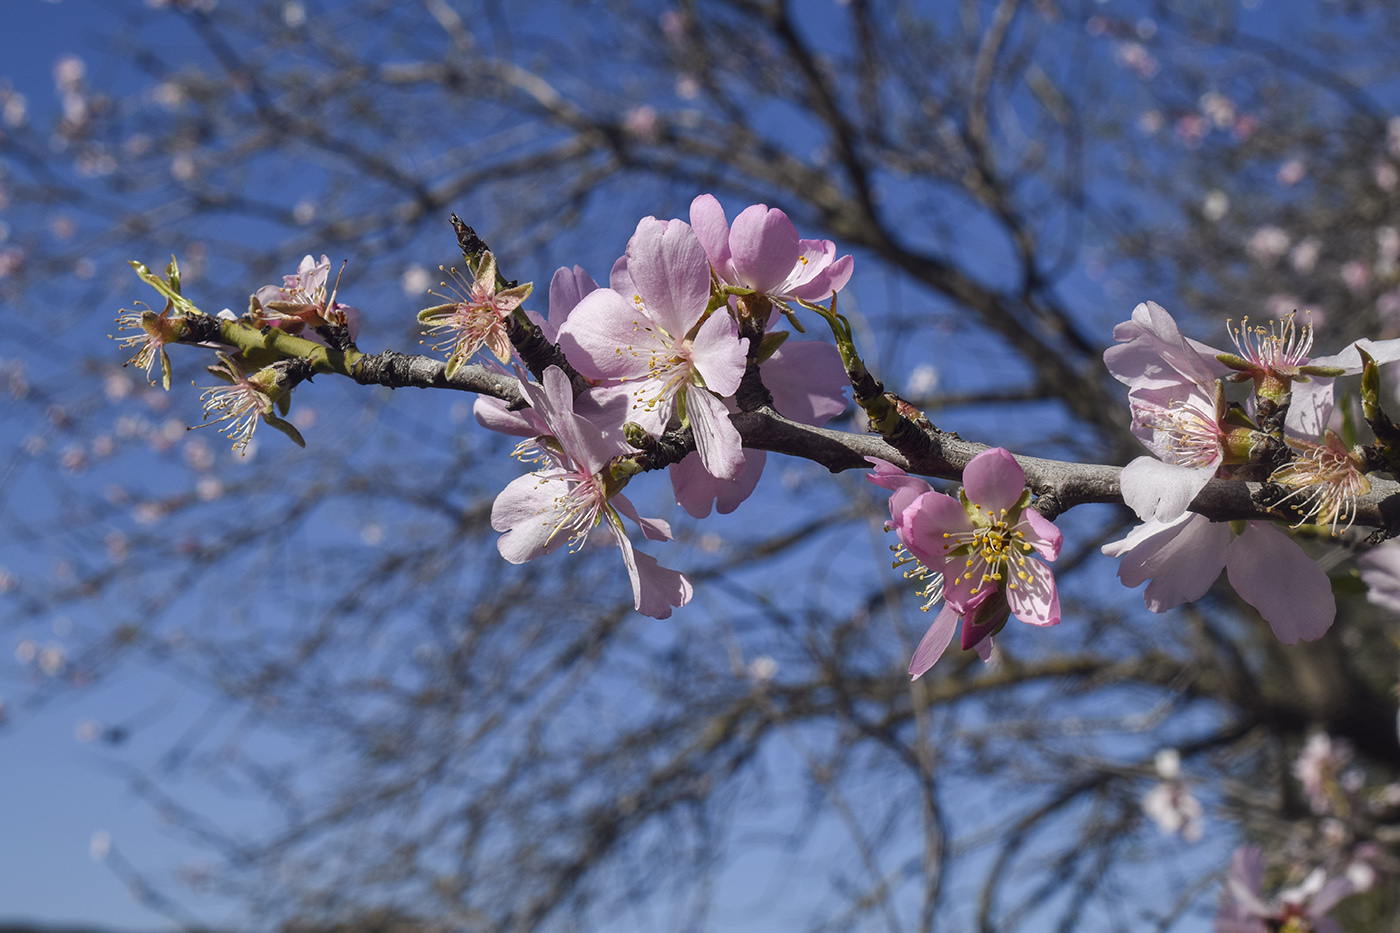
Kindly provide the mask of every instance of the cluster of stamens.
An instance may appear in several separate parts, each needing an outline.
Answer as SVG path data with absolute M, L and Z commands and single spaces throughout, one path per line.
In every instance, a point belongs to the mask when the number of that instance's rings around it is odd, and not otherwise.
M 1337 445 L 1291 442 L 1302 451 L 1295 460 L 1275 471 L 1271 477 L 1272 481 L 1294 490 L 1279 503 L 1297 500 L 1293 506 L 1305 515 L 1304 521 L 1313 520 L 1318 524 L 1330 526 L 1333 536 L 1349 529 L 1355 518 L 1358 498 L 1371 490 L 1371 484 L 1349 452 Z
M 1270 321 L 1268 327 L 1250 326 L 1248 317 L 1243 318 L 1237 328 L 1227 319 L 1227 326 L 1232 340 L 1241 357 L 1260 368 L 1273 373 L 1289 375 L 1296 374 L 1297 368 L 1306 362 L 1313 343 L 1313 328 L 1310 321 L 1301 327 L 1295 325 L 1295 313 L 1290 313 L 1281 321 Z
M 1174 399 L 1167 407 L 1137 405 L 1135 412 L 1139 424 L 1152 430 L 1156 441 L 1171 457 L 1170 462 L 1176 465 L 1193 468 L 1207 466 L 1217 461 L 1221 456 L 1222 432 L 1213 412 L 1207 414 L 1201 411 L 1199 401 L 1193 398 L 1182 401 Z
M 135 330 L 140 332 L 132 335 L 116 338 L 118 345 L 127 348 L 137 348 L 134 356 L 125 365 L 135 365 L 146 371 L 148 378 L 151 378 L 152 370 L 167 340 L 164 330 L 161 326 L 150 328 L 144 326 L 145 315 L 152 312 L 136 310 L 122 313 L 116 320 L 120 331 Z
M 1004 583 L 1011 590 L 1023 583 L 1030 586 L 1034 581 L 1034 574 L 1025 556 L 1032 551 L 1032 546 L 1026 542 L 1019 522 L 1013 525 L 1007 520 L 1008 510 L 1002 508 L 999 512 L 988 516 L 991 520 L 987 525 L 968 531 L 942 533 L 949 551 L 966 545 L 969 549 L 963 571 L 952 581 L 956 587 L 968 579 L 976 581 L 971 593 L 975 596 L 985 584 L 1000 585 Z
M 600 487 L 599 477 L 594 476 L 582 477 L 577 474 L 567 475 L 541 476 L 540 482 L 563 482 L 567 484 L 567 490 L 556 496 L 552 508 L 540 510 L 539 514 L 551 515 L 544 521 L 553 525 L 547 542 L 551 542 L 562 533 L 566 533 L 571 553 L 580 549 L 586 541 L 588 534 L 598 523 L 605 509 L 609 508 L 606 495 Z
M 893 569 L 904 567 L 903 578 L 922 584 L 915 591 L 917 595 L 925 599 L 919 610 L 926 612 L 942 598 L 943 590 L 943 573 L 929 570 L 922 562 L 907 551 L 902 544 L 894 544 L 889 547 L 895 554 L 895 559 L 892 564 Z
M 647 334 L 653 340 L 660 339 L 662 348 L 650 347 L 640 351 L 633 345 L 617 348 L 617 354 L 627 353 L 635 358 L 645 351 L 649 356 L 647 373 L 643 376 L 622 377 L 618 381 L 623 383 L 640 379 L 655 383 L 655 391 L 644 396 L 639 394 L 634 401 L 633 408 L 650 411 L 673 396 L 693 377 L 693 367 L 686 353 L 686 341 L 678 344 L 663 330 L 638 319 L 633 322 L 634 332 Z M 640 295 L 633 295 L 633 303 L 641 310 L 642 300 Z
M 271 403 L 267 394 L 245 379 L 233 385 L 216 387 L 204 390 L 201 394 L 205 421 L 200 427 L 225 421 L 219 431 L 232 441 L 234 449 L 242 451 L 250 441 L 256 428 L 259 417 L 271 409 Z

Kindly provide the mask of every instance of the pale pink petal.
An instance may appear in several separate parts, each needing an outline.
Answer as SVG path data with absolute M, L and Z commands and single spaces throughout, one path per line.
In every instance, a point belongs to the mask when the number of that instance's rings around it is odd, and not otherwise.
M 741 437 L 730 421 L 729 413 L 722 400 L 704 388 L 692 385 L 686 385 L 686 410 L 700 459 L 706 470 L 718 478 L 736 480 L 745 464 Z
M 540 328 L 546 340 L 551 343 L 557 343 L 558 338 L 557 330 L 546 318 L 538 312 L 528 308 L 524 310 L 524 314 L 531 323 Z
M 556 271 L 551 280 L 549 291 L 549 313 L 548 322 L 556 334 L 571 312 L 585 296 L 598 288 L 596 281 L 581 267 L 576 265 L 572 268 L 562 267 Z
M 973 526 L 962 504 L 951 496 L 938 492 L 928 492 L 918 497 L 900 513 L 899 524 L 901 538 L 910 552 L 932 570 L 938 570 L 944 562 L 949 547 L 944 538 L 944 534 L 972 530 Z
M 969 500 L 990 513 L 998 513 L 1015 505 L 1025 490 L 1025 473 L 1011 454 L 1003 448 L 989 448 L 972 459 L 963 472 L 964 489 Z
M 737 333 L 737 325 L 730 315 L 720 310 L 712 314 L 700 327 L 692 343 L 691 362 L 704 380 L 706 387 L 722 397 L 730 397 L 737 391 L 746 367 L 748 338 L 740 339 Z
M 1152 457 L 1138 457 L 1123 469 L 1120 481 L 1123 500 L 1144 521 L 1171 521 L 1187 511 L 1191 503 L 1212 478 L 1216 469 L 1214 465 L 1195 469 L 1164 463 Z
M 504 532 L 497 541 L 498 551 L 509 562 L 518 564 L 553 551 L 567 542 L 571 536 L 556 532 L 558 522 L 557 499 L 568 492 L 569 482 L 559 476 L 549 477 L 531 473 L 516 478 L 501 491 L 493 502 L 491 521 L 494 530 Z
M 939 659 L 950 643 L 961 615 L 953 608 L 945 604 L 921 640 L 912 657 L 908 671 L 912 679 L 917 679 L 929 670 Z
M 1057 625 L 1061 619 L 1061 613 L 1056 582 L 1053 573 L 1044 565 L 1033 558 L 1028 558 L 1023 571 L 1027 577 L 1023 579 L 1007 580 L 1002 584 L 1006 599 L 1012 613 L 1023 622 L 1038 626 Z
M 1308 913 L 1315 921 L 1325 919 L 1324 915 L 1344 899 L 1356 893 L 1357 889 L 1354 883 L 1344 876 L 1328 879 L 1308 903 Z M 1321 927 L 1316 927 L 1317 931 L 1321 932 Z
M 1227 877 L 1226 888 L 1230 895 L 1243 912 L 1258 917 L 1269 917 L 1273 912 L 1259 897 L 1263 881 L 1263 866 L 1262 849 L 1257 846 L 1243 846 L 1236 849 L 1232 857 L 1231 867 Z
M 1033 508 L 1028 508 L 1022 514 L 1023 526 L 1029 524 L 1029 528 L 1022 527 L 1022 533 L 1025 541 L 1033 547 L 1035 551 L 1048 560 L 1053 561 L 1057 559 L 1063 542 L 1063 535 L 1056 525 Z
M 762 293 L 769 293 L 787 279 L 798 259 L 798 235 L 795 227 L 783 211 L 758 204 L 747 208 L 737 216 L 731 228 L 729 240 L 734 267 L 744 285 Z
M 689 224 L 676 220 L 665 223 L 649 216 L 640 222 L 627 247 L 627 270 L 650 315 L 676 342 L 683 338 L 705 310 L 710 296 L 710 265 L 704 249 Z
M 356 307 L 342 305 L 337 302 L 334 308 L 345 315 L 347 334 L 351 343 L 355 343 L 359 335 L 361 323 L 361 311 Z
M 867 461 L 875 465 L 876 473 L 866 474 L 866 478 L 873 483 L 892 492 L 889 504 L 892 519 L 898 525 L 898 519 L 902 512 L 919 496 L 932 490 L 931 486 L 921 478 L 910 476 L 899 468 L 888 462 L 876 457 L 865 457 Z
M 690 207 L 690 220 L 693 228 L 706 253 L 710 263 L 725 282 L 731 285 L 740 285 L 738 279 L 733 275 L 729 242 L 730 228 L 723 207 L 712 194 L 704 194 L 695 198 Z
M 669 618 L 673 607 L 683 606 L 689 602 L 693 594 L 690 582 L 683 574 L 661 566 L 647 554 L 635 551 L 617 519 L 613 517 L 608 519 L 608 524 L 622 552 L 633 588 L 635 609 L 645 615 L 659 619 Z
M 1311 359 L 1309 365 L 1343 368 L 1348 374 L 1356 374 L 1362 372 L 1363 364 L 1357 348 L 1364 348 L 1371 357 L 1380 365 L 1400 360 L 1400 338 L 1376 341 L 1363 337 L 1336 355 Z
M 1144 592 L 1145 605 L 1153 612 L 1162 612 L 1204 596 L 1224 568 L 1226 550 L 1233 536 L 1227 523 L 1211 523 L 1203 516 L 1186 513 L 1169 523 L 1151 522 L 1138 526 L 1124 539 L 1104 546 L 1102 552 L 1111 557 L 1122 557 L 1118 574 L 1125 586 L 1134 587 L 1146 580 L 1152 581 Z
M 1154 302 L 1148 301 L 1135 306 L 1130 321 L 1118 325 L 1114 331 L 1114 338 L 1121 343 L 1105 352 L 1105 362 L 1114 377 L 1131 386 L 1144 379 L 1161 379 L 1172 370 L 1198 385 L 1208 385 L 1215 379 L 1228 373 L 1229 369 L 1214 358 L 1217 350 L 1187 339 L 1181 334 L 1170 314 Z M 1144 354 L 1150 348 L 1151 355 Z
M 988 636 L 976 645 L 974 649 L 983 663 L 989 663 L 995 649 L 995 636 Z
M 762 364 L 761 370 L 764 383 L 773 395 L 774 406 L 780 414 L 795 421 L 819 427 L 846 409 L 847 404 L 843 391 L 850 383 L 838 350 L 832 343 L 812 340 L 800 341 L 789 339 Z
M 1284 427 L 1294 436 L 1312 440 L 1322 435 L 1330 418 L 1333 406 L 1334 388 L 1334 379 L 1314 376 L 1305 381 L 1294 380 L 1292 384 L 1291 400 Z
M 697 453 L 692 452 L 679 462 L 670 466 L 669 470 L 676 501 L 694 518 L 705 518 L 710 514 L 712 506 L 722 515 L 733 511 L 752 494 L 761 476 L 766 460 L 765 451 L 744 450 L 745 466 L 736 481 L 715 478 L 704 468 Z
M 609 286 L 629 301 L 640 301 L 641 297 L 637 290 L 628 269 L 627 258 L 624 254 L 616 260 L 610 272 L 609 281 Z
M 486 396 L 478 396 L 473 404 L 473 413 L 478 423 L 491 430 L 511 435 L 530 437 L 550 433 L 546 425 L 532 410 L 527 408 L 519 411 L 511 411 L 505 401 Z
M 848 283 L 853 271 L 853 256 L 845 255 L 836 260 L 826 267 L 820 270 L 805 283 L 788 289 L 786 293 L 790 297 L 813 302 L 825 301 L 834 293 L 839 291 Z
M 1371 603 L 1400 614 L 1400 542 L 1389 541 L 1363 554 L 1358 560 L 1362 582 L 1368 587 L 1367 598 Z
M 543 372 L 544 386 L 537 386 L 522 377 L 519 382 L 522 393 L 535 411 L 544 421 L 571 461 L 584 473 L 595 474 L 602 470 L 611 459 L 627 450 L 619 435 L 608 436 L 595 424 L 575 414 L 571 381 L 559 367 L 550 366 Z
M 559 330 L 558 342 L 567 359 L 580 373 L 591 379 L 639 379 L 649 374 L 654 355 L 668 355 L 669 351 L 651 320 L 630 301 L 611 289 L 598 289 L 582 299 Z
M 1230 584 L 1243 599 L 1258 610 L 1282 643 L 1292 645 L 1300 640 L 1313 641 L 1325 634 L 1335 618 L 1335 600 L 1327 574 L 1291 538 L 1268 523 L 1250 521 L 1244 532 L 1229 545 L 1226 554 L 1226 567 Z
M 673 539 L 670 524 L 660 519 L 640 517 L 635 507 L 625 495 L 618 493 L 609 498 L 610 504 L 622 515 L 630 520 L 640 528 L 646 537 L 652 540 L 665 541 Z
M 971 572 L 966 557 L 954 556 L 940 564 L 931 565 L 923 562 L 932 569 L 944 574 L 943 596 L 946 602 L 964 613 L 969 613 L 990 600 L 1005 605 L 1004 599 L 993 599 L 999 592 L 998 585 L 993 581 L 983 581 L 981 573 Z

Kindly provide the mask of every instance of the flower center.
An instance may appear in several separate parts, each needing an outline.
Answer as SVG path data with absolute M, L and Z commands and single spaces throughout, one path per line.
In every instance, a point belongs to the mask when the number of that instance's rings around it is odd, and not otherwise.
M 1164 451 L 1163 460 L 1172 464 L 1192 468 L 1205 467 L 1217 462 L 1221 456 L 1223 434 L 1213 412 L 1207 413 L 1201 410 L 1199 401 L 1193 397 L 1184 401 L 1175 399 L 1166 407 L 1141 405 L 1137 410 L 1139 424 L 1154 431 L 1154 442 Z
M 976 595 L 985 584 L 1001 585 L 1004 581 L 1009 589 L 1015 589 L 1021 583 L 1030 584 L 1034 581 L 1033 565 L 1025 558 L 1033 549 L 1025 539 L 1020 520 L 1014 524 L 1008 521 L 1008 509 L 1002 509 L 999 513 L 991 514 L 985 513 L 990 520 L 988 524 L 970 531 L 943 533 L 951 549 L 967 546 L 969 550 L 963 570 L 954 580 L 954 586 L 969 580 L 975 581 L 971 594 Z M 976 506 L 979 512 L 983 511 L 981 506 Z
M 598 522 L 602 512 L 607 507 L 607 496 L 596 476 L 581 476 L 576 473 L 543 478 L 541 482 L 562 481 L 567 483 L 568 489 L 555 497 L 551 508 L 541 509 L 541 514 L 550 514 L 553 526 L 546 544 L 564 532 L 568 540 L 570 552 L 576 552 L 585 542 L 590 531 Z
M 1227 321 L 1232 340 L 1241 357 L 1263 370 L 1280 375 L 1296 375 L 1298 367 L 1306 363 L 1313 343 L 1313 329 L 1310 321 L 1300 328 L 1295 325 L 1295 313 L 1290 313 L 1281 321 L 1270 321 L 1268 326 L 1250 326 L 1248 317 L 1243 318 L 1238 327 Z
M 1357 498 L 1371 491 L 1371 484 L 1347 450 L 1329 443 L 1320 445 L 1290 442 L 1302 451 L 1297 459 L 1274 472 L 1270 480 L 1293 490 L 1278 503 L 1298 499 L 1296 508 L 1318 524 L 1331 526 L 1333 535 L 1350 527 L 1355 518 Z

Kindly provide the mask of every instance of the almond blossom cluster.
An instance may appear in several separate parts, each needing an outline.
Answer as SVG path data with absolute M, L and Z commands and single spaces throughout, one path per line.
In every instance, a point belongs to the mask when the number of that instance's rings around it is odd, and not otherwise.
M 492 517 L 502 555 L 516 563 L 582 544 L 604 523 L 624 558 L 638 611 L 664 618 L 692 597 L 690 582 L 632 548 L 622 518 L 656 541 L 672 537 L 667 523 L 641 518 L 621 490 L 638 474 L 667 466 L 676 503 L 695 519 L 736 510 L 756 490 L 768 455 L 746 445 L 731 416 L 764 405 L 790 421 L 820 427 L 846 409 L 848 385 L 873 426 L 903 456 L 890 424 L 909 417 L 863 369 L 835 300 L 852 275 L 853 261 L 827 240 L 802 239 L 784 211 L 751 204 L 730 222 L 718 200 L 707 193 L 693 200 L 687 220 L 643 217 L 602 285 L 580 267 L 558 269 L 550 282 L 546 314 L 528 306 L 534 286 L 505 280 L 492 253 L 454 216 L 467 271 L 447 270 L 440 301 L 417 316 L 452 381 L 474 358 L 515 386 L 521 404 L 480 396 L 474 410 L 482 426 L 524 438 L 515 454 L 539 467 L 499 495 Z M 1361 341 L 1332 357 L 1314 357 L 1312 325 L 1300 320 L 1232 325 L 1228 352 L 1189 339 L 1160 305 L 1145 301 L 1117 328 L 1104 360 L 1111 375 L 1126 386 L 1133 432 L 1148 451 L 1121 470 L 1120 497 L 1142 523 L 1103 548 L 1126 586 L 1143 585 L 1146 607 L 1159 613 L 1205 596 L 1221 572 L 1286 645 L 1322 637 L 1337 614 L 1328 573 L 1299 539 L 1302 526 L 1338 535 L 1352 525 L 1375 470 L 1400 470 L 1400 435 L 1363 388 L 1368 420 L 1384 438 L 1369 446 L 1345 440 L 1332 415 L 1334 381 L 1400 358 L 1400 341 Z M 1040 627 L 1058 624 L 1062 612 L 1050 567 L 1060 550 L 1062 534 L 1040 510 L 1020 462 L 1000 447 L 967 457 L 956 499 L 890 460 L 872 457 L 872 481 L 890 492 L 890 522 L 907 576 L 915 577 L 925 610 L 943 604 L 909 665 L 914 678 L 930 670 L 961 627 L 960 646 L 987 658 L 1010 616 Z M 204 315 L 185 298 L 173 259 L 163 278 L 137 262 L 137 274 L 165 298 L 164 309 L 126 312 L 118 319 L 135 364 L 170 386 L 169 345 L 194 342 L 219 352 L 211 373 L 226 384 L 204 390 L 205 417 L 243 451 L 261 422 L 305 443 L 285 417 L 296 386 L 320 371 L 357 376 L 359 310 L 339 301 L 329 258 L 306 255 L 294 272 L 252 294 L 247 314 Z M 1191 509 L 1199 494 L 1219 478 L 1262 482 L 1266 518 L 1221 523 Z M 837 343 L 792 339 L 803 308 L 827 319 Z M 1378 601 L 1386 601 L 1384 548 L 1362 562 Z
M 1263 478 L 1285 491 L 1273 505 L 1294 504 L 1301 520 L 1338 531 L 1338 523 L 1349 526 L 1358 498 L 1371 488 L 1363 470 L 1365 451 L 1347 446 L 1329 426 L 1335 377 L 1362 372 L 1364 360 L 1355 346 L 1333 357 L 1311 358 L 1312 326 L 1298 327 L 1292 316 L 1267 328 L 1242 323 L 1231 335 L 1237 353 L 1223 352 L 1183 336 L 1169 313 L 1153 302 L 1144 302 L 1113 332 L 1118 343 L 1103 354 L 1110 373 L 1128 387 L 1133 431 L 1154 456 L 1137 458 L 1122 470 L 1122 497 L 1142 522 L 1124 538 L 1103 547 L 1105 555 L 1120 558 L 1119 576 L 1126 586 L 1147 585 L 1143 596 L 1148 609 L 1159 613 L 1205 596 L 1223 569 L 1237 594 L 1260 612 L 1283 644 L 1317 640 L 1330 628 L 1337 610 L 1328 574 L 1297 540 L 1270 521 L 1213 522 L 1189 509 L 1196 496 L 1215 477 Z M 1358 344 L 1375 363 L 1400 358 L 1400 341 Z M 1227 382 L 1251 384 L 1243 403 L 1226 401 Z
M 756 491 L 768 455 L 746 444 L 732 416 L 761 409 L 791 423 L 820 427 L 846 410 L 848 386 L 890 457 L 867 456 L 870 482 L 886 491 L 897 566 L 914 582 L 925 612 L 942 605 L 909 660 L 911 678 L 926 675 L 953 643 L 989 662 L 1011 617 L 1043 629 L 1062 622 L 1060 595 L 1053 570 L 1064 537 L 1052 519 L 1067 508 L 1045 466 L 998 447 L 961 447 L 940 461 L 920 460 L 942 434 L 866 371 L 836 303 L 854 268 L 829 240 L 803 239 L 783 211 L 752 204 L 730 222 L 718 200 L 707 193 L 692 201 L 688 220 L 643 217 L 602 285 L 580 266 L 560 268 L 550 281 L 545 312 L 528 306 L 535 288 L 503 278 L 494 255 L 454 216 L 467 271 L 446 270 L 439 303 L 418 313 L 425 340 L 444 361 L 418 357 L 420 385 L 487 376 L 498 381 L 473 407 L 482 427 L 521 438 L 513 456 L 532 466 L 498 493 L 490 515 L 501 557 L 518 564 L 604 538 L 621 552 L 637 612 L 663 620 L 695 595 L 690 579 L 634 546 L 629 525 L 655 543 L 674 538 L 668 522 L 642 516 L 623 490 L 640 474 L 666 466 L 675 502 L 693 518 L 734 511 Z M 1287 646 L 1323 637 L 1337 616 L 1331 578 L 1308 540 L 1346 534 L 1378 470 L 1400 477 L 1400 429 L 1380 410 L 1376 367 L 1400 359 L 1400 341 L 1359 341 L 1334 356 L 1314 357 L 1312 325 L 1296 318 L 1230 326 L 1231 351 L 1188 339 L 1163 307 L 1144 301 L 1115 330 L 1103 362 L 1126 390 L 1132 432 L 1147 450 L 1120 471 L 1116 493 L 1141 523 L 1102 548 L 1127 587 L 1141 586 L 1147 609 L 1160 613 L 1206 596 L 1221 574 Z M 357 348 L 360 312 L 338 300 L 329 258 L 306 255 L 294 272 L 252 294 L 246 315 L 205 315 L 185 297 L 173 258 L 163 277 L 134 262 L 137 274 L 165 299 L 164 308 L 123 312 L 120 339 L 149 380 L 172 384 L 168 346 L 193 343 L 216 351 L 218 385 L 202 391 L 205 418 L 243 452 L 262 422 L 306 445 L 287 417 L 294 389 L 317 373 L 334 373 L 362 381 L 370 356 Z M 1237 851 L 1215 927 L 1221 930 L 1330 929 L 1327 913 L 1341 898 L 1365 889 L 1364 872 L 1332 877 L 1316 872 L 1270 899 L 1262 895 L 1262 854 L 1248 847 Z M 1294 765 L 1309 805 L 1319 815 L 1362 810 L 1346 744 L 1318 735 Z M 1203 833 L 1205 809 L 1182 776 L 1180 753 L 1166 748 L 1155 757 L 1156 782 L 1141 798 L 1142 809 L 1165 832 L 1195 842 Z M 1400 612 L 1400 544 L 1388 543 L 1360 556 L 1360 573 L 1373 603 Z M 1212 521 L 1197 500 L 1220 479 L 1254 482 L 1250 520 Z M 1362 411 L 1377 440 L 1357 444 L 1354 427 L 1333 417 L 1335 380 L 1362 374 Z M 792 338 L 804 309 L 829 323 L 836 343 Z M 909 470 L 962 481 L 944 491 Z

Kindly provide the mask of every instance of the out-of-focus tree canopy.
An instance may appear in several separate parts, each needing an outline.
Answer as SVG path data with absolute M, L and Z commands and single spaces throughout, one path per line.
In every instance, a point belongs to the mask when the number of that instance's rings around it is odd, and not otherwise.
M 1359 929 L 1388 929 L 1400 909 L 1396 619 L 1364 601 L 1351 552 L 1364 536 L 1299 539 L 1334 575 L 1339 619 L 1322 641 L 1286 648 L 1227 586 L 1170 614 L 1150 614 L 1098 550 L 1134 523 L 1125 508 L 1087 505 L 1062 516 L 1061 626 L 1007 629 L 994 665 L 956 651 L 912 685 L 903 671 L 928 621 L 910 584 L 889 568 L 886 500 L 858 476 L 771 455 L 760 493 L 729 517 L 686 519 L 663 477 L 641 477 L 627 491 L 677 528 L 666 558 L 695 581 L 696 600 L 664 622 L 636 615 L 611 547 L 506 565 L 489 522 L 492 498 L 525 468 L 508 457 L 512 443 L 472 424 L 469 393 L 364 387 L 326 375 L 298 389 L 291 414 L 307 450 L 265 429 L 242 457 L 211 430 L 193 431 L 211 353 L 175 346 L 173 391 L 148 386 L 107 336 L 117 311 L 152 297 L 126 264 L 180 258 L 185 293 L 207 311 L 241 310 L 309 253 L 346 263 L 338 295 L 362 310 L 361 349 L 424 352 L 415 315 L 459 253 L 448 217 L 455 211 L 490 243 L 507 279 L 534 280 L 539 311 L 555 268 L 580 263 L 603 282 L 641 216 L 684 217 L 694 196 L 712 191 L 731 211 L 764 202 L 857 259 L 841 304 L 871 370 L 948 432 L 1031 456 L 1121 465 L 1142 452 L 1101 354 L 1139 300 L 1160 301 L 1191 336 L 1220 347 L 1226 323 L 1308 309 L 1323 354 L 1355 338 L 1400 336 L 1399 11 L 1389 2 L 736 0 L 576 2 L 150 0 L 116 9 L 108 43 L 57 63 L 55 108 L 0 86 L 0 383 L 6 390 L 0 533 L 9 717 L 154 663 L 219 701 L 158 760 L 124 750 L 146 717 L 121 710 L 92 729 L 135 774 L 133 788 L 209 849 L 215 867 L 194 879 L 123 861 L 158 906 L 178 905 L 184 883 L 237 899 L 257 926 L 459 929 L 1203 929 L 1235 846 L 1263 845 L 1272 888 L 1365 862 L 1378 882 L 1336 914 Z M 1205 817 L 1199 842 L 1161 831 L 1143 800 L 1159 787 L 1199 799 Z M 1310 795 L 1292 765 L 1314 733 L 1337 742 L 1332 797 Z M 264 802 L 266 817 L 246 823 L 188 803 L 194 785 Z M 850 412 L 831 426 L 864 430 Z

